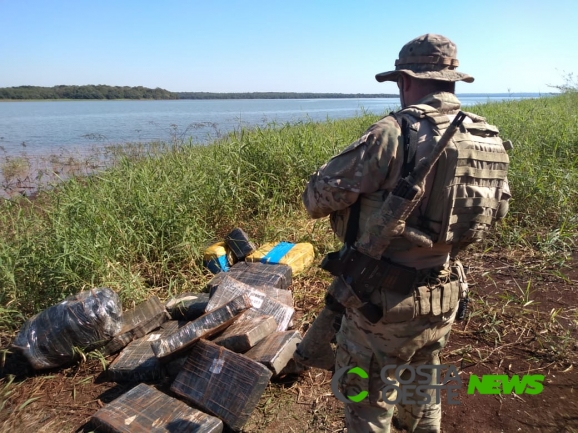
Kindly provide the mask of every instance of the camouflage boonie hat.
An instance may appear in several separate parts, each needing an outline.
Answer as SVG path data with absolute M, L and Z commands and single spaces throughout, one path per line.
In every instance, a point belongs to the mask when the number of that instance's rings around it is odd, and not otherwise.
M 431 79 L 443 81 L 462 81 L 470 83 L 475 80 L 472 76 L 459 72 L 455 71 L 459 63 L 456 57 L 457 53 L 456 45 L 449 39 L 441 35 L 428 33 L 424 35 L 420 36 L 405 44 L 399 53 L 399 57 L 395 62 L 395 70 L 376 74 L 376 80 L 380 82 L 387 81 L 397 81 L 401 72 L 418 79 Z

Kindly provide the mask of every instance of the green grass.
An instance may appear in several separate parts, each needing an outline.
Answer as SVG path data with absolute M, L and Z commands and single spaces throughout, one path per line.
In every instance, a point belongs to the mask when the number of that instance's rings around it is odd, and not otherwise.
M 316 231 L 306 227 L 308 223 L 300 201 L 300 194 L 309 175 L 330 156 L 361 134 L 374 118 L 364 117 L 346 121 L 318 124 L 307 122 L 291 125 L 274 125 L 249 131 L 242 130 L 224 140 L 203 147 L 191 143 L 180 145 L 158 145 L 141 149 L 135 154 L 132 149 L 118 153 L 113 168 L 93 175 L 70 180 L 30 202 L 26 199 L 6 201 L 0 207 L 0 307 L 0 317 L 14 310 L 29 315 L 60 300 L 64 296 L 88 287 L 106 285 L 118 291 L 125 303 L 145 299 L 154 291 L 161 291 L 163 298 L 169 293 L 200 289 L 205 278 L 201 254 L 207 245 L 221 238 L 236 225 L 242 227 L 256 240 L 311 240 Z M 0 320 L 1 325 L 10 320 Z
M 145 299 L 153 292 L 163 297 L 186 290 L 200 290 L 208 278 L 202 266 L 202 253 L 205 247 L 235 227 L 241 227 L 257 242 L 283 240 L 313 242 L 321 254 L 337 246 L 326 221 L 313 222 L 308 219 L 301 205 L 301 195 L 309 175 L 329 158 L 358 137 L 378 116 L 364 115 L 356 118 L 322 123 L 305 122 L 239 131 L 211 145 L 199 146 L 192 143 L 163 144 L 119 150 L 112 168 L 89 176 L 71 179 L 34 199 L 4 200 L 0 207 L 0 327 L 4 330 L 14 329 L 27 316 L 85 288 L 105 285 L 117 290 L 126 305 Z M 513 194 L 509 217 L 500 225 L 499 234 L 488 241 L 488 246 L 531 247 L 558 259 L 574 247 L 578 225 L 578 151 L 578 98 L 575 93 L 557 97 L 482 105 L 467 109 L 488 117 L 514 143 L 510 177 Z
M 570 251 L 575 245 L 578 228 L 578 93 L 571 92 L 555 97 L 480 105 L 471 110 L 486 117 L 490 123 L 496 124 L 500 129 L 502 136 L 513 141 L 514 149 L 509 152 L 511 160 L 509 176 L 513 197 L 508 218 L 499 233 L 502 242 L 512 246 L 528 245 L 550 255 Z

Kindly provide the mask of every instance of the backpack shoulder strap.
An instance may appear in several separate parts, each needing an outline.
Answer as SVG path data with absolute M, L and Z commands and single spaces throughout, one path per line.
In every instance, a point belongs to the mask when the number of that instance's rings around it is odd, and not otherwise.
M 392 113 L 400 125 L 403 138 L 404 148 L 404 158 L 401 172 L 401 176 L 404 178 L 412 172 L 416 163 L 416 159 L 418 139 L 418 131 L 411 127 L 411 123 L 407 116 L 399 115 L 401 113 Z M 401 117 L 401 123 L 399 122 Z

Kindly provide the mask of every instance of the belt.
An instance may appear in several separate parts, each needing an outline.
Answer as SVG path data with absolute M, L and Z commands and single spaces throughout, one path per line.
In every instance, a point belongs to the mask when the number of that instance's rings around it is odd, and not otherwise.
M 418 271 L 417 269 L 393 263 L 387 259 L 378 260 L 364 254 L 352 248 L 345 248 L 338 252 L 328 254 L 321 264 L 322 268 L 329 271 L 335 276 L 343 276 L 345 281 L 352 286 L 355 291 L 361 298 L 368 298 L 374 290 L 378 288 L 384 288 L 388 290 L 395 290 L 399 288 L 403 290 L 408 290 L 408 287 L 413 287 L 422 270 Z

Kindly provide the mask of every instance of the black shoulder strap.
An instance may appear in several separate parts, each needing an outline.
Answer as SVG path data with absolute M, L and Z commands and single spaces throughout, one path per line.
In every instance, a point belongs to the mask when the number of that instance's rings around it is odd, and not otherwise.
M 357 198 L 359 199 L 351 206 L 344 238 L 344 244 L 347 246 L 353 246 L 356 240 L 359 228 L 359 222 L 361 202 L 361 198 Z
M 403 117 L 401 127 L 404 144 L 404 160 L 401 174 L 402 178 L 407 177 L 413 170 L 415 166 L 416 161 L 417 145 L 417 136 L 416 131 L 411 130 L 409 122 Z

